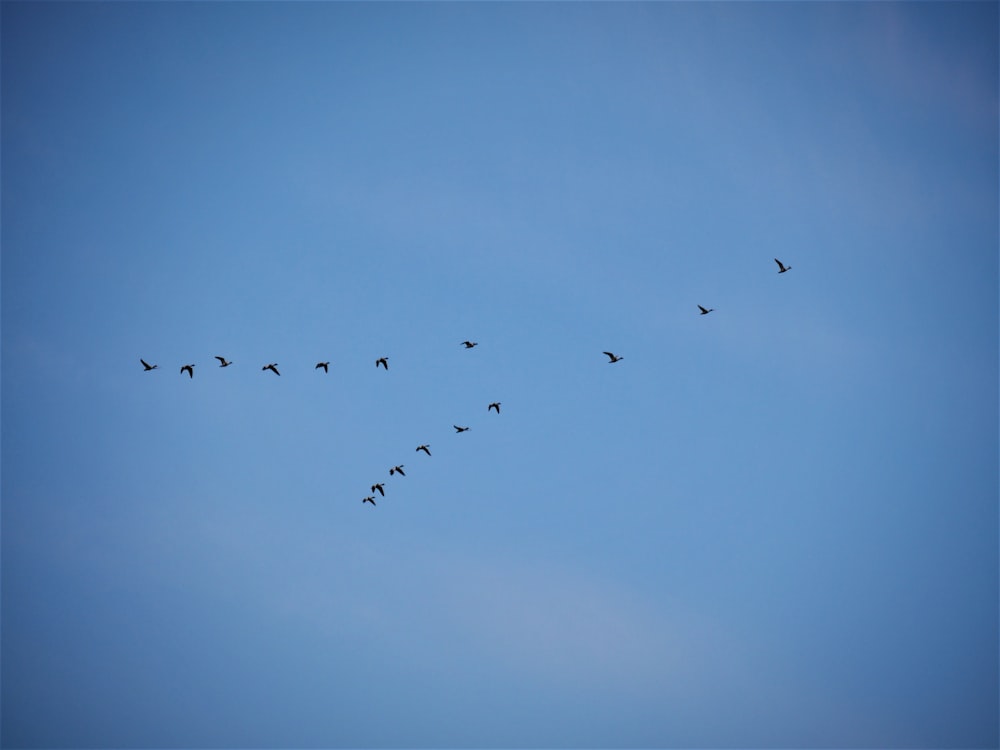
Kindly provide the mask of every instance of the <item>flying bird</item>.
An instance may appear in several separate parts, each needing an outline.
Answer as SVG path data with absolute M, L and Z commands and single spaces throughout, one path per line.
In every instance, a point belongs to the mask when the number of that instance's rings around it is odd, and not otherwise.
M 422 444 L 424 445 L 419 445 L 416 449 L 416 451 L 421 451 L 425 452 L 428 456 L 432 456 L 429 450 L 429 445 L 427 444 Z
M 779 259 L 775 258 L 775 261 L 779 268 L 778 274 L 784 273 L 791 269 L 791 266 L 785 266 Z
M 180 370 L 181 373 L 188 372 L 189 378 L 193 378 L 193 370 L 194 364 L 190 364 L 183 366 Z
M 371 490 L 373 493 L 377 491 L 384 497 L 385 493 L 383 487 L 385 486 L 381 483 L 377 483 L 371 486 Z
M 140 358 L 140 361 L 144 367 L 144 371 L 150 371 L 158 368 L 158 365 L 151 365 L 144 360 Z
M 402 476 L 406 476 L 403 470 L 403 465 L 398 465 L 393 467 L 389 469 L 390 476 L 396 473 L 400 474 Z
M 280 376 L 280 373 L 277 368 L 277 363 L 270 363 L 270 364 L 263 366 L 261 370 L 270 370 L 276 374 L 276 375 Z
M 362 503 L 369 503 L 375 506 L 376 504 L 373 496 L 366 496 L 368 497 L 363 498 Z
M 314 369 L 318 369 L 320 368 L 324 369 L 325 372 L 328 373 L 328 370 L 329 362 L 320 362 L 316 364 Z
M 466 340 L 467 341 L 462 342 L 462 344 L 466 349 L 470 349 L 478 345 L 478 342 L 474 342 Z
M 615 363 L 624 358 L 616 355 L 611 352 L 606 351 L 602 352 L 609 357 L 609 363 Z
M 499 416 L 500 410 L 500 402 L 492 402 L 494 403 L 490 403 L 488 407 L 488 411 L 494 408 Z
M 715 310 L 713 309 L 715 308 L 707 309 L 705 308 L 699 304 L 698 306 L 700 310 L 700 314 L 705 315 Z
M 464 427 L 456 425 L 453 425 L 453 426 L 457 433 L 460 433 L 468 430 L 471 429 L 467 426 Z
M 388 367 L 388 363 L 386 357 L 381 357 L 375 361 L 376 369 L 379 365 L 383 366 L 387 371 Z
M 220 356 L 215 356 L 216 359 L 220 361 L 220 367 L 229 367 L 232 363 L 231 361 L 227 361 L 224 357 Z

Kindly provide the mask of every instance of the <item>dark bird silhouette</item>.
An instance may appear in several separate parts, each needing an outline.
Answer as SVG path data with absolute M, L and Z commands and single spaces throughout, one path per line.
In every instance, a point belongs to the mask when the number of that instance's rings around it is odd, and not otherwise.
M 457 425 L 453 425 L 453 426 L 457 433 L 460 433 L 466 431 L 470 429 L 468 426 L 462 427 Z
M 227 361 L 224 357 L 220 356 L 215 356 L 216 359 L 220 361 L 220 367 L 229 367 L 232 363 L 231 361 Z
M 419 445 L 416 449 L 416 451 L 421 451 L 425 452 L 428 456 L 431 456 L 431 452 L 429 450 L 429 445 L 427 444 L 422 444 L 424 445 Z
M 371 490 L 373 493 L 377 491 L 384 497 L 385 493 L 383 487 L 385 486 L 381 483 L 377 483 L 371 486 Z
M 373 505 L 374 506 L 376 506 L 376 504 L 373 496 L 368 496 L 364 498 L 363 497 L 362 503 L 369 503 Z
M 376 369 L 379 365 L 383 366 L 387 371 L 388 367 L 388 363 L 386 357 L 381 357 L 375 361 Z
M 393 467 L 389 469 L 390 476 L 396 473 L 400 474 L 402 476 L 407 476 L 403 470 L 403 465 L 398 465 Z
M 488 407 L 488 411 L 494 408 L 499 416 L 500 410 L 500 402 L 492 402 L 494 403 L 490 403 Z
M 140 358 L 140 361 L 144 367 L 144 371 L 150 371 L 158 368 L 158 365 L 151 365 L 144 360 Z
M 478 342 L 474 342 L 466 340 L 467 341 L 462 342 L 462 344 L 466 349 L 470 349 L 478 345 Z
M 778 274 L 784 273 L 791 269 L 791 266 L 785 266 L 779 259 L 775 258 L 775 261 L 779 268 Z
M 190 364 L 183 366 L 180 370 L 181 373 L 188 372 L 189 378 L 193 378 L 193 372 L 194 364 Z
M 328 370 L 329 362 L 320 362 L 316 364 L 314 369 L 318 369 L 320 368 L 324 369 L 325 372 L 328 373 Z
M 270 370 L 276 374 L 276 375 L 280 376 L 280 373 L 277 368 L 277 363 L 270 363 L 270 364 L 263 366 L 261 370 Z
M 700 310 L 700 314 L 705 315 L 715 310 L 713 309 L 715 308 L 707 309 L 705 308 L 699 304 L 698 307 Z
M 624 358 L 616 355 L 611 352 L 606 351 L 602 352 L 609 357 L 609 363 L 615 363 Z

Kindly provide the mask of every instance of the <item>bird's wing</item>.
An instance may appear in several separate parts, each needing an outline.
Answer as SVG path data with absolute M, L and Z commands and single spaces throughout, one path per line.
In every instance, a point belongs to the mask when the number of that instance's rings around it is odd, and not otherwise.
M 708 310 L 699 304 L 698 306 L 702 313 L 707 313 L 708 311 Z
M 226 361 L 224 357 L 216 355 L 217 356 L 213 357 L 220 361 L 220 363 L 225 363 Z
M 151 366 L 144 360 L 140 358 L 140 361 L 144 367 L 148 368 Z

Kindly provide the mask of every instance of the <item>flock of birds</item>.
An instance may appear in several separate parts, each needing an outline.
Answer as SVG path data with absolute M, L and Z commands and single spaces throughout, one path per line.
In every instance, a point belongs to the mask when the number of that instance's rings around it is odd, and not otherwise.
M 375 492 L 385 497 L 385 482 L 376 482 L 370 486 L 371 494 L 362 498 L 362 503 L 369 503 L 375 507 Z M 397 464 L 389 469 L 389 476 L 399 475 L 405 477 L 404 464 Z M 187 373 L 189 378 L 193 378 L 195 364 L 185 364 L 180 369 L 181 374 Z M 278 363 L 268 363 L 262 367 L 262 371 L 270 371 L 279 377 Z M 145 359 L 139 358 L 145 372 L 159 369 L 159 364 L 150 364 Z M 234 363 L 225 357 L 216 355 L 220 368 L 225 368 L 230 366 Z M 315 364 L 314 369 L 322 369 L 325 373 L 329 373 L 330 361 L 320 361 Z M 388 358 L 384 356 L 375 360 L 375 366 L 388 370 Z M 495 401 L 488 404 L 487 411 L 495 411 L 499 416 L 501 402 Z M 429 444 L 422 444 L 417 446 L 416 451 L 431 456 Z M 466 340 L 459 344 L 468 350 L 478 346 L 478 342 Z M 470 426 L 452 425 L 457 433 L 462 433 L 469 430 Z
M 368 503 L 375 507 L 375 492 L 385 498 L 385 482 L 376 482 L 369 487 L 371 494 L 362 498 L 362 504 Z M 404 464 L 397 464 L 389 469 L 389 476 L 399 475 L 405 477 Z M 181 374 L 187 373 L 189 378 L 193 378 L 195 364 L 185 364 L 180 369 Z M 278 363 L 268 363 L 262 367 L 262 371 L 270 371 L 279 377 Z M 389 366 L 387 357 L 383 356 L 375 360 L 375 368 L 381 367 L 387 371 Z M 604 351 L 611 365 L 620 361 L 624 358 L 609 351 Z M 224 368 L 231 366 L 233 362 L 218 354 L 215 358 L 220 362 L 219 367 Z M 430 444 L 420 444 L 414 449 L 431 457 Z M 158 369 L 158 364 L 150 364 L 140 357 L 140 362 L 146 372 Z M 315 364 L 314 369 L 321 369 L 328 374 L 330 361 L 320 361 Z M 779 274 L 785 273 L 792 268 L 784 264 L 779 259 L 775 258 Z M 500 415 L 501 402 L 490 402 L 486 411 L 495 411 Z M 478 346 L 478 342 L 466 340 L 459 344 L 467 350 Z M 702 316 L 714 312 L 714 308 L 707 308 L 699 304 L 697 306 Z M 458 435 L 469 430 L 468 426 L 452 425 Z

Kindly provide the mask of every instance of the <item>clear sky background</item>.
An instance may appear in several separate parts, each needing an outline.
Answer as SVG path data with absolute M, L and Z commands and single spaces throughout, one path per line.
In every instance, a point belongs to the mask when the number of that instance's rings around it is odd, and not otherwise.
M 998 741 L 998 10 L 997 3 L 418 3 L 2 3 L 2 743 L 9 747 L 997 747 Z M 375 481 L 386 482 L 376 507 L 361 503 Z

